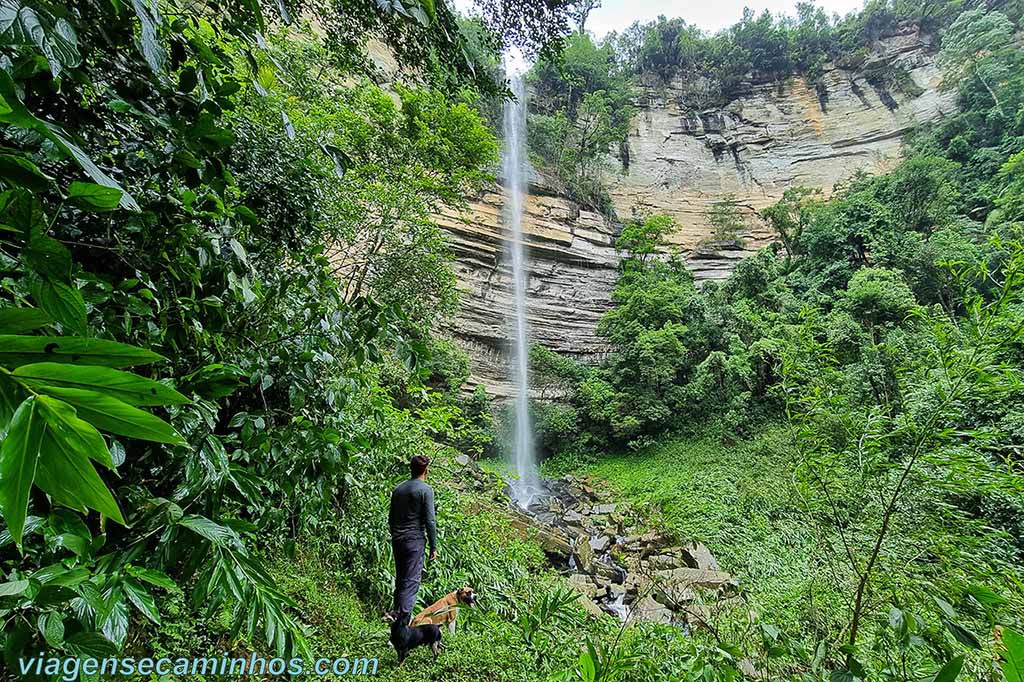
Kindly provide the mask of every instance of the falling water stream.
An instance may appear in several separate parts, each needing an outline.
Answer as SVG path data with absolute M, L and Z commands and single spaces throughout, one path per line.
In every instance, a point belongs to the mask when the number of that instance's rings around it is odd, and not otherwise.
M 537 482 L 536 465 L 534 457 L 533 437 L 528 408 L 529 387 L 528 364 L 529 347 L 527 317 L 527 287 L 529 272 L 526 249 L 524 248 L 522 220 L 526 181 L 525 137 L 526 133 L 525 88 L 521 75 L 513 72 L 510 76 L 510 85 L 515 98 L 504 103 L 504 138 L 503 173 L 505 200 L 503 215 L 504 228 L 510 233 L 509 248 L 513 272 L 515 304 L 514 308 L 513 371 L 516 391 L 515 398 L 515 427 L 513 452 L 518 478 L 513 486 L 514 497 L 523 508 L 527 507 L 533 497 Z

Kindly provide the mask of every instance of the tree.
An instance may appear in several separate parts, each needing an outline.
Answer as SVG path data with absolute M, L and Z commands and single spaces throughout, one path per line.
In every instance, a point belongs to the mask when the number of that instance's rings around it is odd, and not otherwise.
M 573 10 L 573 18 L 576 24 L 578 33 L 586 33 L 586 22 L 591 12 L 595 9 L 601 7 L 601 0 L 579 0 L 576 4 Z
M 810 211 L 815 204 L 820 202 L 820 190 L 801 187 L 790 187 L 785 190 L 782 198 L 775 204 L 761 211 L 761 217 L 769 223 L 783 244 L 788 260 L 796 255 L 796 245 L 799 241 L 804 228 L 810 218 Z
M 1008 75 L 1007 65 L 1001 57 L 1011 47 L 1014 31 L 1013 23 L 1001 12 L 976 9 L 964 12 L 956 19 L 943 36 L 939 62 L 945 71 L 944 83 L 951 87 L 959 85 L 969 79 L 976 78 L 982 83 L 990 95 L 997 109 L 1002 109 L 998 89 Z
M 738 241 L 741 234 L 746 228 L 740 205 L 734 194 L 726 194 L 719 200 L 712 203 L 705 213 L 705 217 L 713 230 L 712 239 L 716 241 Z
M 664 247 L 667 237 L 675 231 L 678 227 L 674 219 L 668 216 L 658 214 L 654 214 L 642 219 L 634 219 L 629 221 L 624 225 L 615 245 L 617 250 L 627 252 L 629 258 L 645 263 L 650 257 Z

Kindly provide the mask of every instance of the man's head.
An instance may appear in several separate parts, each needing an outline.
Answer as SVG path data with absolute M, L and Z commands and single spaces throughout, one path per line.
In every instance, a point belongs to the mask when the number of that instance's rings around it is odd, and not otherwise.
M 419 454 L 412 457 L 409 464 L 411 477 L 414 478 L 425 478 L 426 473 L 430 463 L 429 457 Z

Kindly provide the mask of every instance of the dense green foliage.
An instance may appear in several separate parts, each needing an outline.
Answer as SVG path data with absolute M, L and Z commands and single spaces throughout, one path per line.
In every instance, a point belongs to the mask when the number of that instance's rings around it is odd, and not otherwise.
M 0 2 L 0 579 L 0 620 L 6 674 L 24 652 L 72 656 L 246 653 L 378 656 L 394 678 L 377 614 L 390 597 L 391 559 L 384 509 L 410 453 L 435 456 L 442 554 L 429 568 L 420 600 L 429 603 L 457 584 L 472 583 L 483 596 L 435 668 L 419 667 L 410 679 L 734 680 L 748 658 L 767 673 L 818 680 L 954 678 L 954 669 L 997 680 L 992 653 L 1009 681 L 1021 627 L 1021 490 L 1024 165 L 1024 71 L 1012 39 L 1019 12 L 980 12 L 956 3 L 876 4 L 838 24 L 804 8 L 795 23 L 750 16 L 730 32 L 710 39 L 667 20 L 597 46 L 583 31 L 566 37 L 569 15 L 582 24 L 593 3 L 482 1 L 483 17 L 466 21 L 433 0 L 275 2 L 271 16 L 254 0 L 219 3 L 215 11 L 184 2 Z M 492 445 L 490 405 L 481 390 L 466 397 L 467 357 L 437 333 L 458 299 L 446 240 L 430 216 L 459 207 L 493 178 L 498 143 L 486 125 L 501 94 L 497 49 L 513 43 L 542 54 L 532 75 L 531 147 L 537 160 L 582 201 L 609 210 L 601 181 L 606 155 L 625 140 L 636 73 L 696 69 L 713 75 L 712 98 L 754 76 L 812 75 L 823 59 L 856 54 L 904 19 L 943 29 L 943 61 L 964 109 L 913 141 L 911 157 L 889 176 L 854 178 L 828 201 L 796 187 L 763 215 L 781 238 L 720 285 L 700 287 L 663 242 L 676 226 L 662 215 L 636 218 L 622 227 L 622 275 L 600 330 L 614 351 L 593 368 L 535 349 L 537 376 L 562 400 L 536 405 L 541 447 L 578 464 L 607 449 L 642 450 L 596 468 L 638 501 L 658 503 L 679 534 L 733 547 L 721 555 L 748 581 L 758 621 L 740 607 L 707 632 L 587 619 L 530 538 L 510 537 L 500 486 L 452 473 L 455 452 L 479 454 Z M 727 196 L 711 210 L 720 239 L 735 239 L 742 230 Z M 371 58 L 370 39 L 380 42 L 400 67 L 389 74 Z M 695 444 L 657 443 L 665 434 L 700 430 Z M 766 551 L 785 555 L 774 573 L 757 560 Z M 1005 651 L 993 647 L 996 625 L 1005 626 Z
M 772 528 L 810 552 L 806 576 L 781 595 L 774 579 L 750 574 L 767 612 L 793 618 L 781 628 L 813 648 L 820 641 L 846 679 L 908 679 L 960 664 L 956 643 L 983 650 L 978 637 L 966 632 L 952 603 L 974 609 L 976 627 L 991 628 L 989 606 L 1014 604 L 998 618 L 1019 630 L 1023 597 L 1017 573 L 1024 558 L 1020 423 L 1024 408 L 1022 338 L 1024 331 L 1024 229 L 1019 208 L 1019 153 L 1024 141 L 1021 54 L 1011 43 L 1013 21 L 999 12 L 966 11 L 944 32 L 940 62 L 958 65 L 947 72 L 947 84 L 960 87 L 962 111 L 915 137 L 906 160 L 887 176 L 854 176 L 826 201 L 812 191 L 794 187 L 762 216 L 779 234 L 779 243 L 742 262 L 728 280 L 697 287 L 678 257 L 659 242 L 666 233 L 666 218 L 654 216 L 625 223 L 618 246 L 625 254 L 613 302 L 597 329 L 615 350 L 596 367 L 579 365 L 539 348 L 533 354 L 534 368 L 565 397 L 557 430 L 543 439 L 564 461 L 586 464 L 594 450 L 640 448 L 668 432 L 712 434 L 725 444 L 752 437 L 784 419 L 790 440 L 769 465 L 780 467 L 793 488 L 768 508 L 800 516 L 796 531 L 777 518 Z M 707 516 L 715 511 L 699 479 L 677 483 L 668 452 L 678 453 L 681 477 L 708 473 L 699 449 L 666 446 L 664 453 L 634 460 L 649 481 L 650 468 L 665 468 L 665 488 L 639 486 L 634 474 L 607 463 L 596 465 L 639 499 L 662 502 L 670 513 L 695 489 L 692 513 Z M 968 655 L 966 668 L 981 677 L 985 660 Z M 680 530 L 701 535 L 691 520 L 678 519 Z M 712 520 L 715 532 L 730 532 L 732 525 Z M 724 209 L 715 225 L 730 223 Z M 750 528 L 757 517 L 735 524 Z M 895 635 L 884 623 L 888 610 Z
M 568 39 L 564 49 L 557 56 L 541 59 L 528 75 L 528 83 L 532 85 L 528 123 L 529 145 L 534 161 L 549 171 L 557 188 L 581 202 L 609 212 L 610 204 L 601 175 L 607 170 L 605 159 L 611 148 L 625 149 L 630 119 L 632 115 L 632 90 L 627 74 L 618 68 L 614 51 L 608 43 L 597 46 L 587 33 L 575 32 Z
M 443 2 L 276 4 L 271 19 L 251 0 L 200 10 L 188 3 L 0 2 L 0 371 L 0 508 L 6 525 L 0 537 L 0 619 L 6 669 L 13 670 L 22 652 L 106 656 L 124 650 L 168 618 L 225 617 L 227 639 L 274 653 L 310 655 L 305 625 L 268 567 L 266 556 L 290 556 L 312 536 L 333 536 L 341 548 L 337 570 L 389 562 L 379 505 L 410 453 L 481 440 L 455 393 L 465 376 L 465 359 L 431 332 L 456 301 L 446 242 L 429 217 L 443 204 L 455 208 L 491 178 L 498 145 L 474 108 L 476 97 L 504 91 L 488 68 L 501 39 L 471 40 Z M 367 79 L 380 75 L 365 51 L 371 38 L 418 71 L 387 91 Z M 361 571 L 353 582 L 369 604 L 386 602 L 388 576 Z M 165 595 L 189 595 L 168 613 Z

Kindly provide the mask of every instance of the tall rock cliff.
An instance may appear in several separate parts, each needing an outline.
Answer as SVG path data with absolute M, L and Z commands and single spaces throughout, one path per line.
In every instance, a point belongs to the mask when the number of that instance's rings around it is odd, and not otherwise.
M 699 280 L 726 277 L 738 260 L 770 242 L 773 236 L 756 212 L 778 200 L 789 186 L 817 187 L 825 193 L 858 170 L 874 173 L 890 169 L 899 160 L 903 136 L 915 127 L 953 112 L 956 95 L 938 88 L 941 76 L 931 38 L 910 27 L 878 42 L 871 54 L 855 71 L 831 66 L 814 87 L 798 76 L 782 83 L 751 83 L 723 107 L 698 111 L 686 105 L 684 82 L 642 86 L 626 152 L 609 163 L 608 187 L 619 219 L 656 212 L 673 216 L 681 227 L 672 238 Z M 604 342 L 594 331 L 599 317 L 608 309 L 618 261 L 613 245 L 619 224 L 535 185 L 531 187 L 524 227 L 531 265 L 528 306 L 532 339 L 558 351 L 593 360 L 607 350 Z M 489 193 L 473 202 L 467 215 L 441 215 L 440 223 L 451 231 L 463 300 L 451 331 L 471 355 L 473 378 L 498 397 L 509 394 L 507 358 L 508 317 L 513 307 L 505 230 L 500 229 L 501 194 Z M 743 212 L 745 225 L 736 242 L 717 243 L 707 217 L 708 208 L 728 195 L 734 197 Z

